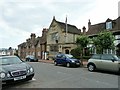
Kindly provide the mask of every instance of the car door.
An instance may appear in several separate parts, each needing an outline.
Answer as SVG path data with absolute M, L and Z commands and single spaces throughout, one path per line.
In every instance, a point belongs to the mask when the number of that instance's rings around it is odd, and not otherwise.
M 65 65 L 66 65 L 67 62 L 66 57 L 64 54 L 62 55 L 61 56 L 61 63 Z
M 114 56 L 110 54 L 111 55 L 107 54 L 109 55 L 106 54 L 104 56 L 103 54 L 101 58 L 102 62 L 102 68 L 103 70 L 114 71 L 118 71 L 118 61 L 114 59 L 116 58 L 112 57 Z
M 97 69 L 101 69 L 102 66 L 101 63 L 102 65 L 101 60 L 101 54 L 96 54 L 92 56 L 91 60 L 95 65 Z
M 56 60 L 57 64 L 61 64 L 62 63 L 61 60 L 61 56 L 63 55 L 59 54 L 56 56 Z

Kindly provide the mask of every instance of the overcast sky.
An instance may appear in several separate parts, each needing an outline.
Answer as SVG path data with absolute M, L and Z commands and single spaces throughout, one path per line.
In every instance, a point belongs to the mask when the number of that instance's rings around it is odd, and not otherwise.
M 7 48 L 11 47 L 13 48 L 17 48 L 17 44 L 18 45 L 24 42 L 29 38 L 31 33 L 35 33 L 37 37 L 38 36 L 41 36 L 43 28 L 49 28 L 51 21 L 52 23 L 53 16 L 55 16 L 57 21 L 65 22 L 66 14 L 67 16 L 68 23 L 74 25 L 78 27 L 76 28 L 82 29 L 83 26 L 87 27 L 88 20 L 90 19 L 92 24 L 96 24 L 99 23 L 104 22 L 108 19 L 106 18 L 115 19 L 118 17 L 118 4 L 119 0 L 0 0 L 0 48 Z

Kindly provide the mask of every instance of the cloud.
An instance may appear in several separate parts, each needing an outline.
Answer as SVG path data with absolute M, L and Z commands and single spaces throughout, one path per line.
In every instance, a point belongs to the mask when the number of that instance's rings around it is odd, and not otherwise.
M 8 41 L 1 43 L 3 44 L 0 48 L 3 47 L 8 47 L 10 44 L 12 48 L 13 47 L 17 47 L 17 45 L 25 41 L 26 41 L 27 38 L 29 38 L 31 33 L 35 33 L 37 36 L 41 36 L 42 34 L 42 29 L 45 28 L 49 28 L 49 26 L 52 20 L 53 16 L 56 16 L 56 19 L 59 21 L 65 22 L 66 14 L 68 18 L 68 23 L 71 24 L 75 25 L 79 28 L 81 28 L 84 26 L 88 27 L 87 26 L 88 19 L 91 19 L 92 24 L 103 22 L 108 18 L 115 19 L 113 18 L 117 18 L 118 12 L 117 8 L 118 0 L 75 0 L 32 0 L 1 0 L 0 3 L 0 13 L 2 13 L 0 16 L 0 30 L 1 28 L 0 37 L 0 42 L 2 37 L 3 42 L 4 41 Z
M 30 33 L 22 30 L 18 28 L 16 28 L 10 27 L 8 23 L 1 18 L 0 19 L 0 31 L 1 29 L 0 36 L 0 48 L 7 47 L 9 46 L 7 45 L 10 45 L 16 47 L 17 47 L 18 43 L 19 41 L 19 43 L 24 41 L 24 38 L 27 38 Z
M 113 19 L 113 20 L 117 18 L 118 16 L 118 2 L 119 0 L 114 1 L 116 0 L 104 0 L 106 1 L 101 0 L 97 0 L 92 4 L 88 5 L 85 10 L 85 13 L 82 14 L 81 12 L 81 16 L 79 13 L 78 16 L 79 16 L 77 20 L 76 21 L 74 20 L 75 25 L 79 27 L 79 28 L 83 28 L 81 27 L 86 26 L 87 29 L 88 23 L 89 18 L 90 19 L 92 24 L 96 24 L 99 23 L 104 22 L 109 18 Z M 89 8 L 90 6 L 90 10 Z

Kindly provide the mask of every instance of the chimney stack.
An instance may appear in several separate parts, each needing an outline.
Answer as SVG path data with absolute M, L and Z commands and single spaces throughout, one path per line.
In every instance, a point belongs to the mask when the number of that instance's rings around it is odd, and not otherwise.
M 35 39 L 36 36 L 35 33 L 31 33 L 31 38 L 32 40 Z
M 90 18 L 88 24 L 88 30 L 90 28 L 91 24 Z
M 85 36 L 86 32 L 86 27 L 84 25 L 82 29 L 83 29 L 83 33 Z

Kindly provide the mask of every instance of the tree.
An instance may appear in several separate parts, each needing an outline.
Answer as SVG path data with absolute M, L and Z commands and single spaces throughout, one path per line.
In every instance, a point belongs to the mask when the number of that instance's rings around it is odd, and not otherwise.
M 101 53 L 102 51 L 102 49 L 100 45 L 100 39 L 99 41 L 98 37 L 94 37 L 92 38 L 93 44 L 94 45 L 96 49 L 96 53 Z
M 76 48 L 71 50 L 71 52 L 70 52 L 75 58 L 80 59 L 80 55 L 82 50 L 80 49 L 82 48 L 78 47 Z
M 83 55 L 85 54 L 84 49 L 85 51 L 85 47 L 86 49 L 89 42 L 89 40 L 88 36 L 84 35 L 82 35 L 78 37 L 76 41 L 77 45 L 82 49 L 82 52 L 80 56 L 81 56 L 81 61 L 83 66 Z
M 12 47 L 9 47 L 8 50 L 12 50 Z
M 100 33 L 99 33 L 97 37 L 93 38 L 93 43 L 97 49 L 98 53 L 103 53 L 103 50 L 110 49 L 112 49 L 114 46 L 114 42 L 115 38 L 112 34 L 112 32 L 108 31 L 104 31 Z

